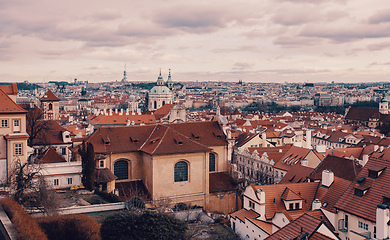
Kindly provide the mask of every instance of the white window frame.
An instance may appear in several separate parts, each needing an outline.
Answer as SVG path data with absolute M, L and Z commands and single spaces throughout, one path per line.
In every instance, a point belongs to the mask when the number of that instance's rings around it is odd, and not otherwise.
M 68 178 L 67 181 L 68 181 L 68 185 L 72 185 L 73 183 L 73 178 Z
M 20 125 L 20 120 L 18 119 L 14 119 L 13 121 L 14 127 L 19 127 Z M 16 125 L 16 123 L 17 123 L 17 124 Z
M 59 186 L 59 179 L 54 179 L 54 186 Z
M 15 143 L 14 146 L 14 154 L 15 156 L 19 156 L 23 155 L 23 147 L 22 143 Z
M 4 128 L 8 128 L 8 119 L 1 119 L 1 127 Z

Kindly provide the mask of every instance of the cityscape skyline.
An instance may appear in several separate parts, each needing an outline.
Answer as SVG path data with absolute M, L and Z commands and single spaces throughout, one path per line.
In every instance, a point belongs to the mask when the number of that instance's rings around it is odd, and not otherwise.
M 112 2 L 94 1 L 93 5 L 86 2 L 62 2 L 17 0 L 13 1 L 0 1 L 0 59 L 1 65 L 0 80 L 4 82 L 18 82 L 71 81 L 75 79 L 92 82 L 121 81 L 126 64 L 127 81 L 155 81 L 161 68 L 165 81 L 168 75 L 168 69 L 172 69 L 172 81 L 205 81 L 284 82 L 384 82 L 389 81 L 390 71 L 388 58 L 390 49 L 390 9 L 384 0 L 364 1 L 360 0 L 352 1 L 345 0 L 319 1 L 313 3 L 309 0 L 247 1 L 239 3 L 235 1 L 200 1 L 183 3 L 175 0 L 164 2 L 150 0 L 139 2 L 116 1 Z

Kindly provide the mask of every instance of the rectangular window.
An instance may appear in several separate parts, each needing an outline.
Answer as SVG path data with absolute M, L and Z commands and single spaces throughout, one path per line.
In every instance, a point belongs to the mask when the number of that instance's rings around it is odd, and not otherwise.
M 15 144 L 14 147 L 14 155 L 22 155 L 22 144 Z
M 251 201 L 249 201 L 249 206 L 251 209 L 255 209 L 255 203 Z
M 99 167 L 103 168 L 104 166 L 104 160 L 100 160 L 99 163 Z
M 59 179 L 54 179 L 54 186 L 58 186 L 59 184 Z
M 15 127 L 19 127 L 20 125 L 20 121 L 18 120 L 14 120 L 14 125 Z
M 62 155 L 66 155 L 66 148 L 64 148 L 66 147 L 62 148 Z
M 293 210 L 294 205 L 292 204 L 294 203 L 290 203 L 289 206 L 289 210 Z
M 295 203 L 295 209 L 300 209 L 300 205 L 299 207 L 300 204 L 299 203 Z
M 368 231 L 368 224 L 364 223 L 365 222 L 358 221 L 358 228 Z
M 72 185 L 73 183 L 73 179 L 72 178 L 68 178 L 68 185 Z
M 2 119 L 1 122 L 1 127 L 3 128 L 7 128 L 8 126 L 8 120 L 6 119 Z

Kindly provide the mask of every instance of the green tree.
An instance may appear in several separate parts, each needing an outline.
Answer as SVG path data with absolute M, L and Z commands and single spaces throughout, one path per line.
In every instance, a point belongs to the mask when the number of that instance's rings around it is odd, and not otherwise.
M 113 240 L 132 239 L 136 240 L 141 239 L 151 239 L 178 240 L 185 239 L 185 233 L 187 228 L 185 223 L 173 217 L 173 216 L 162 213 L 145 212 L 141 214 L 128 213 L 126 214 L 120 213 L 107 217 L 102 224 L 100 231 L 102 240 Z
M 95 159 L 94 148 L 92 144 L 90 143 L 86 143 L 84 140 L 81 146 L 78 151 L 82 159 L 82 182 L 85 188 L 89 190 L 93 190 L 96 178 L 96 164 Z

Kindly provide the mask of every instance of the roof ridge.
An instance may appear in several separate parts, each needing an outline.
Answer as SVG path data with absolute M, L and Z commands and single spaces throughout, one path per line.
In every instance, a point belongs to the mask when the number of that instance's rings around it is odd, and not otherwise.
M 144 142 L 138 149 L 140 151 L 149 140 L 155 131 L 158 125 L 162 125 L 160 124 L 156 124 L 152 131 L 148 137 Z
M 19 108 L 18 110 L 26 113 L 28 112 L 21 107 L 21 106 L 11 99 L 9 95 L 6 93 L 0 88 L 0 90 L 6 97 L 7 98 L 13 103 L 11 104 L 13 104 L 18 108 Z
M 164 126 L 166 129 L 163 135 L 157 145 L 152 152 L 151 155 L 153 155 L 157 149 L 161 144 L 163 141 L 163 140 L 165 137 L 169 129 L 167 129 L 169 128 L 163 125 L 159 125 L 162 126 Z

